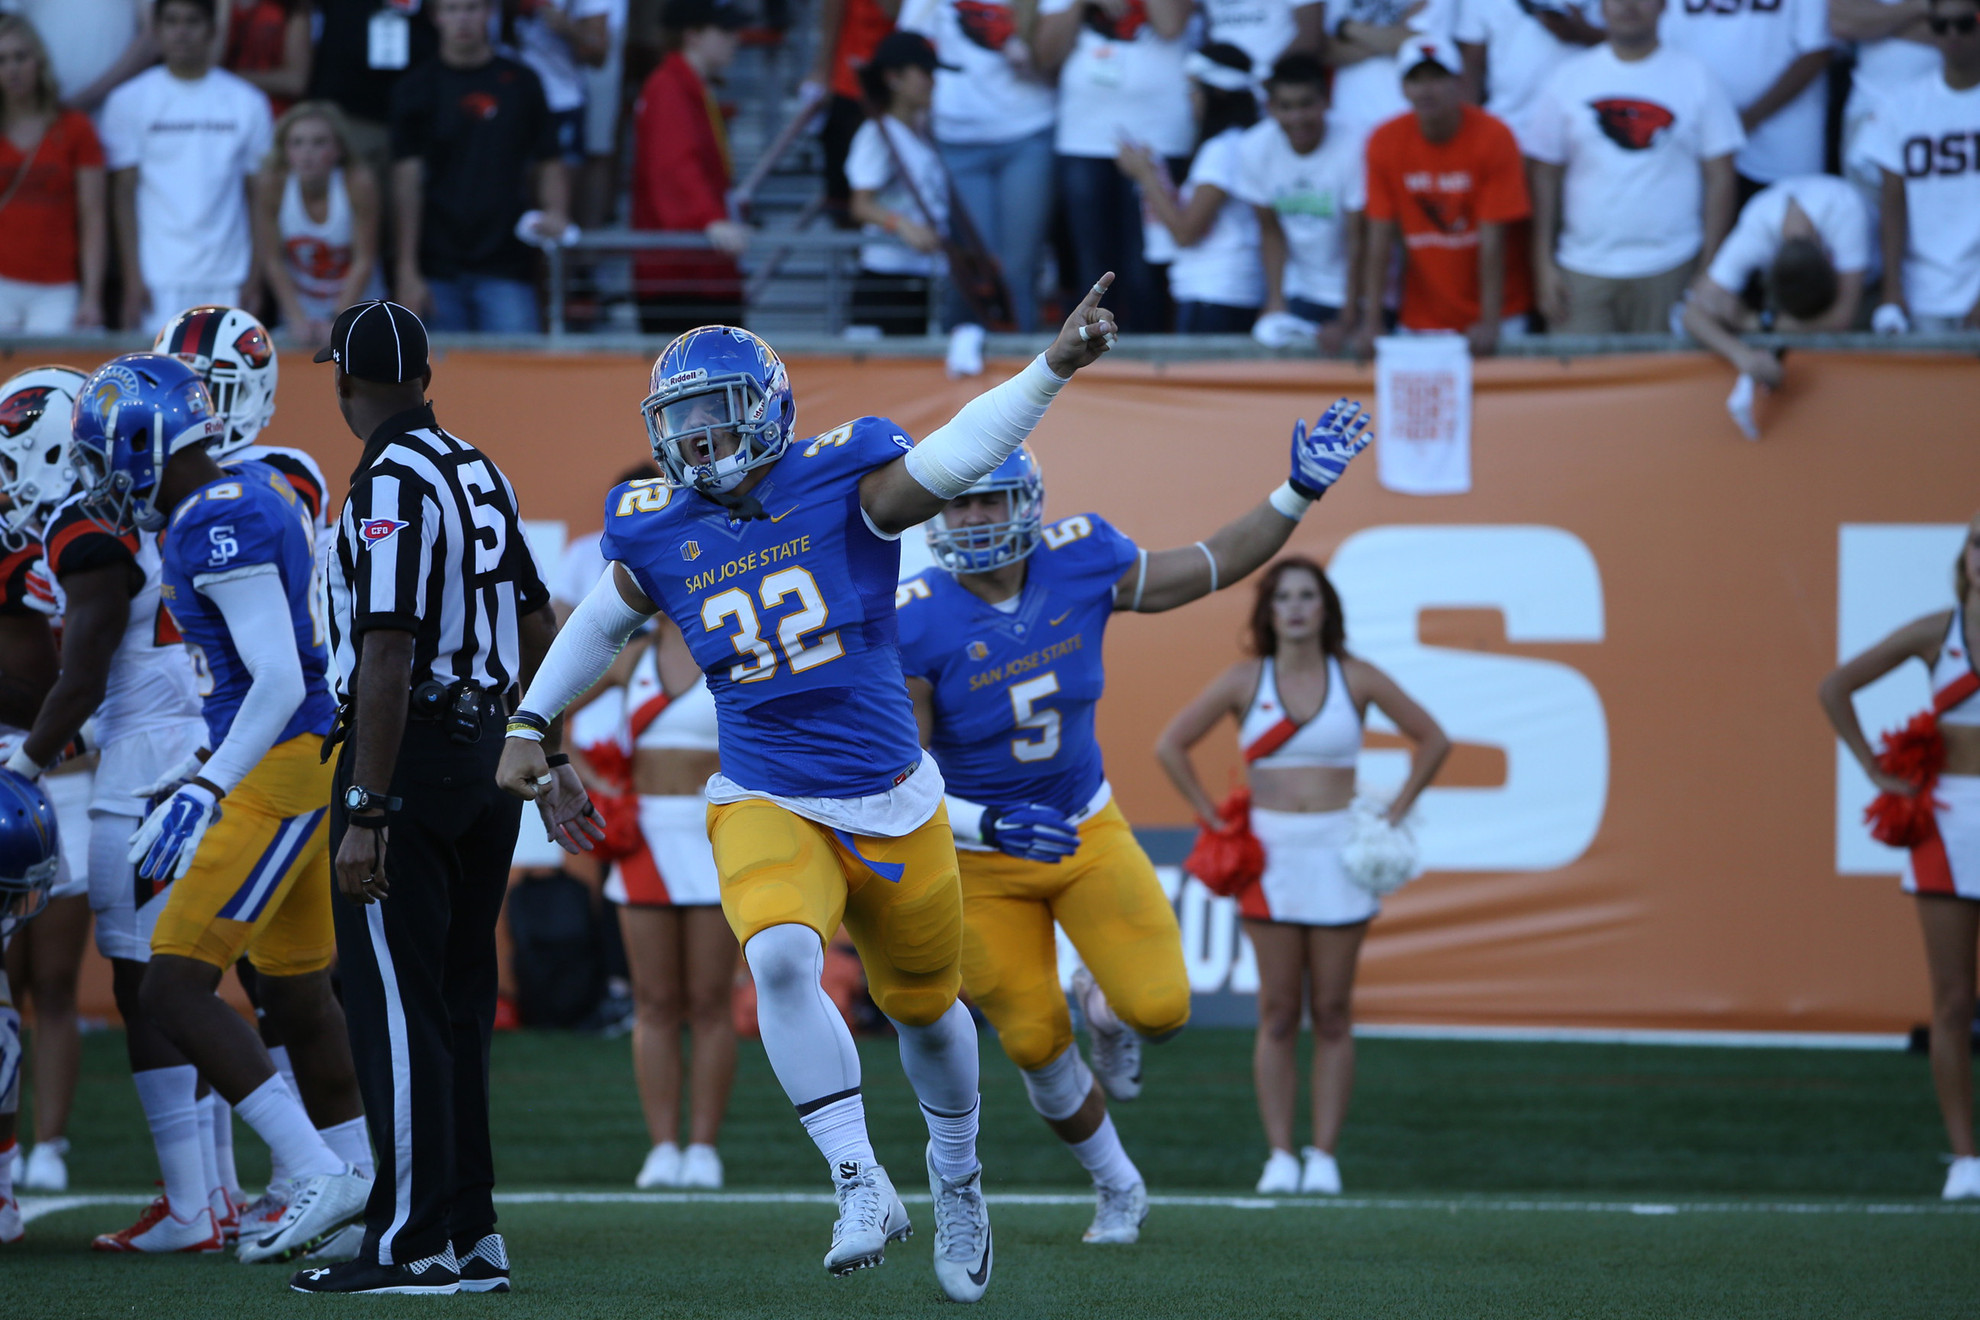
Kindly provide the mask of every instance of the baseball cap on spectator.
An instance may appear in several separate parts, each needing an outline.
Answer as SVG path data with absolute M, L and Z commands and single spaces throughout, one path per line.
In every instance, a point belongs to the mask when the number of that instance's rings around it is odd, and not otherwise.
M 918 67 L 932 73 L 938 69 L 958 71 L 960 66 L 941 62 L 932 42 L 921 33 L 897 28 L 885 36 L 876 46 L 865 67 L 877 70 Z
M 377 300 L 353 304 L 340 313 L 332 329 L 329 345 L 315 353 L 314 362 L 334 361 L 348 376 L 380 383 L 402 383 L 420 378 L 428 367 L 428 338 L 424 325 L 410 309 L 391 301 Z
M 747 27 L 752 19 L 746 7 L 735 0 L 666 0 L 661 16 L 663 26 L 678 33 L 713 27 L 734 31 Z
M 1429 36 L 1415 35 L 1406 39 L 1397 50 L 1395 66 L 1401 76 L 1407 78 L 1427 65 L 1448 75 L 1457 76 L 1461 73 L 1459 58 L 1455 45 Z

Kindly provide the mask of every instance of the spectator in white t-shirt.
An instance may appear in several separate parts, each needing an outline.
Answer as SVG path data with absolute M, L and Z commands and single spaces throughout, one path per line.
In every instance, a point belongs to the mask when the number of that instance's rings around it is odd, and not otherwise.
M 1692 2 L 1668 5 L 1661 20 L 1660 37 L 1666 46 L 1695 55 L 1717 76 L 1738 108 L 1747 140 L 1734 159 L 1742 201 L 1761 187 L 1784 178 L 1823 172 L 1825 151 L 1827 69 L 1832 55 L 1825 0 L 1774 0 L 1770 3 L 1740 3 L 1730 7 Z
M 1040 0 L 1034 53 L 1041 69 L 1059 74 L 1059 102 L 1055 144 L 1061 204 L 1070 234 L 1075 266 L 1066 287 L 1084 290 L 1110 269 L 1117 274 L 1108 299 L 1126 326 L 1146 331 L 1163 329 L 1161 281 L 1144 256 L 1142 212 L 1138 189 L 1116 166 L 1118 151 L 1125 144 L 1139 144 L 1168 162 L 1173 177 L 1180 176 L 1195 139 L 1183 62 L 1189 50 L 1185 37 L 1195 0 Z
M 1269 118 L 1246 131 L 1239 145 L 1235 196 L 1253 206 L 1259 224 L 1265 285 L 1262 315 L 1252 330 L 1255 338 L 1274 347 L 1317 332 L 1324 350 L 1335 353 L 1354 326 L 1366 182 L 1363 158 L 1366 131 L 1359 122 L 1330 115 L 1324 66 L 1310 56 L 1298 53 L 1281 58 L 1267 83 Z
M 1403 93 L 1397 55 L 1404 41 L 1417 34 L 1438 41 L 1451 41 L 1458 0 L 1327 0 L 1325 24 L 1329 38 L 1323 60 L 1335 70 L 1330 92 L 1335 119 L 1355 123 L 1365 131 L 1411 108 Z
M 1737 112 L 1719 81 L 1694 56 L 1660 45 L 1657 27 L 1664 0 L 1603 0 L 1608 43 L 1573 56 L 1554 69 L 1529 118 L 1527 138 L 1534 206 L 1534 267 L 1536 303 L 1554 333 L 1663 333 L 1700 260 L 1708 264 L 1734 220 L 1736 184 L 1732 156 L 1745 141 Z
M 1281 56 L 1295 50 L 1319 55 L 1325 46 L 1325 0 L 1201 0 L 1206 44 L 1228 44 L 1246 53 L 1253 71 L 1268 71 Z
M 1458 0 L 1454 32 L 1472 99 L 1509 126 L 1525 147 L 1525 120 L 1549 73 L 1571 54 L 1603 42 L 1599 0 L 1556 0 L 1549 6 L 1530 0 Z
M 1179 193 L 1173 186 L 1165 164 L 1142 148 L 1123 146 L 1119 167 L 1139 184 L 1153 221 L 1161 226 L 1176 250 L 1168 265 L 1169 291 L 1175 307 L 1175 332 L 1185 334 L 1247 334 L 1262 307 L 1264 283 L 1258 222 L 1250 205 L 1236 197 L 1239 147 L 1245 131 L 1258 121 L 1257 88 L 1246 52 L 1233 44 L 1213 43 L 1188 57 L 1192 110 L 1198 126 L 1198 145 Z
M 929 281 L 947 269 L 942 247 L 949 228 L 948 180 L 935 146 L 924 136 L 938 62 L 934 46 L 921 34 L 897 29 L 883 38 L 859 74 L 869 104 L 882 112 L 862 125 L 851 141 L 845 169 L 850 191 L 850 215 L 861 224 L 868 241 L 860 248 L 860 271 L 852 294 L 852 324 L 876 327 L 884 334 L 917 335 L 928 333 Z M 970 319 L 982 323 L 987 310 Z
M 1774 351 L 1746 345 L 1738 336 L 1756 331 L 1815 332 L 1848 330 L 1860 309 L 1872 247 L 1868 212 L 1854 186 L 1832 175 L 1808 175 L 1778 182 L 1760 191 L 1743 207 L 1736 226 L 1692 287 L 1685 302 L 1684 327 L 1692 337 L 1724 358 L 1751 382 L 1735 398 L 1746 400 L 1753 384 L 1777 389 L 1783 378 L 1783 359 Z M 1734 418 L 1750 436 L 1757 436 L 1749 406 L 1735 406 Z
M 514 30 L 518 55 L 538 76 L 556 134 L 558 150 L 567 168 L 574 169 L 583 161 L 586 86 L 583 71 L 603 64 L 610 49 L 610 0 L 520 0 Z
M 260 280 L 250 221 L 249 181 L 272 144 L 272 121 L 266 96 L 239 77 L 213 66 L 214 0 L 161 0 L 156 12 L 155 35 L 164 61 L 116 89 L 104 105 L 101 129 L 111 180 L 112 207 L 124 280 L 123 327 L 152 333 L 185 307 L 206 304 L 253 306 L 259 299 Z
M 1828 0 L 1828 17 L 1833 36 L 1855 44 L 1856 58 L 1842 120 L 1840 148 L 1842 174 L 1858 185 L 1871 209 L 1874 226 L 1881 205 L 1882 169 L 1876 159 L 1880 113 L 1910 87 L 1938 76 L 1942 62 L 1929 27 L 1926 0 Z
M 1056 93 L 1050 81 L 1037 67 L 1016 12 L 1002 0 L 913 0 L 901 9 L 899 26 L 927 35 L 944 67 L 936 73 L 932 120 L 933 137 L 952 180 L 956 198 L 988 250 L 997 256 L 1008 286 L 1016 329 L 1028 333 L 1038 327 L 1037 282 L 1054 200 Z M 951 296 L 951 320 L 967 320 L 960 295 Z
M 1980 329 L 1980 0 L 1931 0 L 1927 20 L 1942 57 L 1942 71 L 1896 98 L 1883 114 L 1876 158 L 1882 168 L 1882 243 L 1885 267 L 1882 304 L 1874 322 L 1879 331 Z

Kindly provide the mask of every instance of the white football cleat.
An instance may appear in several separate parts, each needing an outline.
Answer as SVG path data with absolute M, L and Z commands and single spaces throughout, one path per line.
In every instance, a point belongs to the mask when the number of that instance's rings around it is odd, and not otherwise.
M 1273 1149 L 1256 1186 L 1257 1193 L 1271 1195 L 1279 1194 L 1288 1195 L 1297 1194 L 1300 1190 L 1302 1170 L 1300 1160 L 1289 1151 Z
M 1950 1201 L 1955 1200 L 1980 1198 L 1980 1157 L 1957 1157 L 1951 1162 L 1942 1192 L 1942 1199 Z
M 718 1190 L 723 1187 L 723 1164 L 713 1145 L 691 1144 L 683 1154 L 680 1165 L 678 1185 L 684 1188 Z
M 635 1180 L 636 1189 L 645 1190 L 676 1187 L 681 1184 L 682 1158 L 679 1148 L 672 1142 L 652 1146 Z
M 1091 1067 L 1108 1097 L 1120 1102 L 1132 1101 L 1140 1095 L 1142 1082 L 1141 1042 L 1138 1035 L 1118 1019 L 1089 970 L 1082 966 L 1074 973 L 1072 994 L 1086 1022 L 1091 1044 Z
M 351 1164 L 340 1173 L 293 1180 L 288 1205 L 274 1227 L 258 1238 L 242 1233 L 237 1256 L 244 1263 L 295 1258 L 322 1244 L 347 1225 L 362 1219 L 373 1183 Z
M 202 1254 L 223 1251 L 224 1240 L 210 1208 L 202 1206 L 190 1219 L 179 1219 L 171 1215 L 166 1197 L 160 1196 L 153 1201 L 133 1225 L 115 1233 L 99 1235 L 92 1241 L 92 1250 L 113 1253 L 168 1254 Z
M 1337 1163 L 1332 1155 L 1309 1145 L 1303 1152 L 1303 1162 L 1298 1190 L 1302 1194 L 1339 1195 L 1343 1188 Z
M 319 1245 L 304 1252 L 304 1259 L 319 1265 L 327 1265 L 354 1259 L 361 1249 L 365 1234 L 365 1225 L 360 1219 L 337 1231 Z
M 70 1182 L 65 1157 L 71 1146 L 66 1138 L 56 1138 L 36 1145 L 23 1164 L 17 1164 L 15 1186 L 29 1190 L 52 1192 L 65 1192 Z
M 10 1197 L 0 1198 L 0 1244 L 8 1244 L 20 1241 L 24 1235 L 24 1222 L 17 1199 Z
M 1139 1229 L 1150 1210 L 1145 1183 L 1137 1182 L 1127 1188 L 1117 1188 L 1096 1184 L 1096 1215 L 1083 1236 L 1083 1241 L 1092 1244 L 1132 1244 L 1138 1241 Z
M 886 1244 L 912 1236 L 912 1226 L 907 1213 L 883 1167 L 845 1159 L 834 1167 L 833 1180 L 840 1213 L 833 1227 L 833 1242 L 823 1262 L 827 1271 L 838 1277 L 883 1263 Z
M 935 1222 L 934 1266 L 938 1281 L 951 1301 L 972 1304 L 983 1297 L 994 1261 L 991 1227 L 981 1187 L 982 1165 L 965 1179 L 953 1181 L 938 1174 L 932 1164 L 932 1142 L 925 1151 Z

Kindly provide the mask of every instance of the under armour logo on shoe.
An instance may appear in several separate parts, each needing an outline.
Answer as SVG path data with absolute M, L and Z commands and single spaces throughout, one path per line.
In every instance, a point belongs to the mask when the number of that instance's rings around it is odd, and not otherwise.
M 847 1160 L 839 1162 L 838 1169 L 838 1176 L 842 1179 L 849 1180 L 858 1176 L 861 1168 L 856 1161 Z
M 330 1270 L 326 1268 L 317 1268 L 304 1271 L 304 1277 L 312 1281 L 320 1281 L 330 1273 Z

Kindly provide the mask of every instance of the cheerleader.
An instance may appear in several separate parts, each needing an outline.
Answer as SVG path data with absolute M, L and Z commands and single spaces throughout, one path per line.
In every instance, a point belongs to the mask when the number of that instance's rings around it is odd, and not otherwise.
M 1971 1036 L 1976 994 L 1976 943 L 1980 938 L 1980 782 L 1980 673 L 1974 672 L 1974 647 L 1980 644 L 1980 517 L 1974 519 L 1954 568 L 1954 607 L 1913 621 L 1832 671 L 1820 684 L 1819 699 L 1836 732 L 1875 785 L 1887 796 L 1878 802 L 1902 807 L 1927 792 L 1933 805 L 1927 837 L 1914 839 L 1903 866 L 1903 890 L 1914 895 L 1924 941 L 1933 999 L 1930 1052 L 1935 1089 L 1954 1157 L 1941 1194 L 1946 1200 L 1980 1198 L 1980 1170 L 1972 1130 Z M 1913 782 L 1879 764 L 1864 735 L 1852 701 L 1853 693 L 1915 657 L 1929 669 L 1937 738 L 1943 744 L 1943 762 L 1935 781 Z M 1931 738 L 1931 719 L 1907 732 Z
M 715 704 L 677 629 L 664 621 L 630 670 L 625 701 L 641 842 L 636 850 L 616 863 L 606 882 L 605 895 L 617 904 L 635 1004 L 633 1039 L 636 1079 L 652 1146 L 636 1181 L 636 1187 L 721 1188 L 724 1179 L 716 1145 L 736 1069 L 737 1043 L 731 1004 L 739 948 L 720 906 L 719 884 L 706 828 L 705 783 L 719 769 Z M 684 1151 L 677 1145 L 683 1085 L 680 1037 L 684 1025 L 692 1034 L 689 1143 Z
M 1372 702 L 1415 744 L 1410 776 L 1384 813 L 1390 826 L 1400 825 L 1449 752 L 1449 741 L 1436 721 L 1379 669 L 1348 654 L 1340 601 L 1319 563 L 1297 556 L 1278 560 L 1259 579 L 1250 625 L 1251 657 L 1230 667 L 1175 717 L 1158 742 L 1158 757 L 1174 783 L 1205 822 L 1223 818 L 1190 761 L 1189 750 L 1228 714 L 1237 722 L 1253 800 L 1249 823 L 1266 854 L 1263 876 L 1239 894 L 1243 925 L 1256 953 L 1259 981 L 1254 1077 L 1262 1123 L 1272 1151 L 1256 1189 L 1261 1193 L 1340 1193 L 1342 1183 L 1333 1153 L 1351 1095 L 1354 1065 L 1351 1001 L 1358 951 L 1380 901 L 1348 879 L 1341 853 L 1356 831 L 1353 802 L 1365 711 Z M 1303 1004 L 1310 1006 L 1315 1042 L 1312 1066 L 1313 1142 L 1300 1158 L 1293 1153 L 1297 1042 Z

